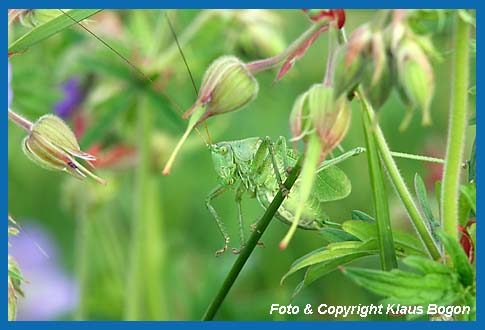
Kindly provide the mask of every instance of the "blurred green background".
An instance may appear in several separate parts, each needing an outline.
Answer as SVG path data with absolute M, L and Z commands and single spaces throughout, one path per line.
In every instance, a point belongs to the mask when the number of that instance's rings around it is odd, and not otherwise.
M 32 120 L 53 111 L 55 103 L 63 98 L 62 83 L 73 77 L 89 83 L 86 99 L 76 112 L 82 115 L 86 129 L 80 140 L 84 151 L 99 143 L 106 152 L 122 145 L 137 150 L 116 164 L 95 171 L 109 182 L 107 188 L 90 181 L 79 182 L 62 173 L 46 171 L 28 160 L 22 152 L 21 142 L 26 132 L 9 123 L 8 175 L 9 211 L 22 226 L 21 231 L 31 248 L 38 249 L 35 235 L 29 235 L 29 227 L 40 227 L 47 232 L 58 251 L 58 271 L 73 279 L 76 288 L 79 276 L 83 278 L 82 286 L 87 294 L 80 312 L 78 307 L 50 316 L 59 319 L 125 319 L 129 301 L 139 301 L 131 295 L 142 290 L 156 302 L 141 302 L 141 318 L 196 320 L 200 318 L 219 288 L 236 257 L 229 252 L 216 258 L 213 253 L 224 244 L 214 221 L 205 206 L 205 198 L 217 182 L 208 150 L 194 132 L 176 162 L 170 176 L 162 177 L 161 168 L 186 126 L 180 114 L 164 95 L 169 95 L 184 111 L 195 101 L 195 93 L 162 11 L 103 11 L 83 23 L 157 82 L 149 83 L 119 57 L 80 27 L 70 28 L 9 59 L 12 67 L 14 99 L 11 108 Z M 324 243 L 317 233 L 298 231 L 286 251 L 279 251 L 277 244 L 289 228 L 275 219 L 263 236 L 265 247 L 255 251 L 223 304 L 217 320 L 326 319 L 320 315 L 270 316 L 269 310 L 272 303 L 287 305 L 303 273 L 291 276 L 282 286 L 278 283 L 293 261 Z M 327 37 L 324 33 L 311 49 L 279 83 L 272 85 L 276 72 L 272 70 L 256 75 L 260 85 L 259 97 L 241 111 L 211 118 L 207 122 L 213 141 L 234 140 L 258 136 L 289 137 L 288 119 L 294 100 L 314 83 L 322 80 L 326 63 Z M 436 90 L 432 105 L 433 126 L 421 127 L 421 113 L 417 111 L 408 129 L 401 133 L 397 129 L 406 111 L 395 92 L 380 111 L 379 120 L 392 150 L 443 157 L 445 152 L 451 64 L 451 28 L 447 24 L 432 40 L 444 59 L 434 62 Z M 168 11 L 197 85 L 199 85 L 206 67 L 218 56 L 241 50 L 236 41 L 244 29 L 238 28 L 232 16 L 214 15 L 195 30 L 191 38 L 184 39 L 184 34 L 203 13 L 198 10 Z M 298 295 L 292 303 L 302 306 L 306 304 L 351 305 L 376 303 L 380 300 L 335 271 L 318 281 Z M 328 203 L 327 210 L 333 221 L 347 221 L 355 208 L 373 215 L 373 204 L 365 154 L 347 161 L 340 166 L 352 181 L 353 188 L 350 196 L 342 201 Z M 311 23 L 299 10 L 278 10 L 269 12 L 279 18 L 279 31 L 287 44 L 299 36 Z M 232 246 L 238 247 L 237 211 L 233 193 L 227 193 L 213 203 L 225 221 L 232 238 Z M 411 185 L 414 174 L 418 173 L 428 181 L 439 179 L 441 167 L 408 160 L 397 160 L 405 180 Z M 345 150 L 364 145 L 360 112 L 355 101 L 351 128 L 342 145 Z M 393 227 L 413 232 L 405 213 L 388 183 Z M 348 34 L 361 24 L 372 19 L 375 11 L 348 10 L 345 28 Z M 24 286 L 27 295 L 21 299 L 20 316 L 35 317 L 23 308 L 42 308 L 26 303 L 43 282 L 32 275 Z M 263 212 L 256 200 L 244 198 L 243 209 L 247 224 L 254 222 Z M 29 29 L 14 21 L 9 30 L 10 40 L 14 40 Z M 353 265 L 379 268 L 379 258 L 368 257 Z M 258 56 L 246 51 L 235 53 L 245 60 L 255 60 Z M 145 268 L 144 255 L 149 260 L 157 260 L 157 265 Z M 475 132 L 471 127 L 467 149 L 468 156 Z M 133 235 L 144 238 L 138 247 L 133 246 Z M 55 297 L 57 287 L 53 285 L 49 296 Z M 79 302 L 79 289 L 72 293 Z M 474 109 L 474 99 L 470 99 L 470 109 Z M 76 121 L 71 118 L 67 120 L 73 127 Z M 163 60 L 163 67 L 157 67 L 157 62 Z M 21 267 L 28 261 L 18 260 Z M 134 285 L 134 272 L 139 274 Z M 428 190 L 434 195 L 432 183 Z

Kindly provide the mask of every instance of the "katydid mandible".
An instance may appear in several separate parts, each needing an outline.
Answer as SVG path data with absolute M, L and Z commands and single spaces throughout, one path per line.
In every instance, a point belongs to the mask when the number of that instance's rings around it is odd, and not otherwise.
M 276 218 L 291 226 L 298 202 L 299 180 L 295 183 L 290 194 L 283 185 L 289 170 L 296 162 L 298 156 L 297 152 L 287 149 L 285 137 L 279 137 L 274 144 L 269 137 L 263 138 L 255 137 L 236 141 L 221 142 L 209 146 L 214 166 L 219 178 L 219 185 L 213 189 L 206 200 L 206 205 L 215 220 L 224 240 L 224 247 L 217 251 L 216 256 L 224 253 L 228 247 L 230 239 L 221 218 L 211 203 L 215 198 L 228 191 L 234 191 L 237 206 L 241 248 L 233 249 L 233 253 L 239 253 L 245 245 L 243 217 L 241 203 L 242 198 L 246 193 L 251 198 L 256 198 L 263 208 L 267 208 L 276 194 L 280 190 L 288 196 L 276 214 Z M 364 148 L 356 148 L 337 157 L 324 162 L 318 168 L 312 193 L 298 227 L 307 230 L 317 230 L 325 226 L 340 227 L 335 223 L 329 222 L 327 216 L 322 208 L 322 203 L 341 199 L 347 197 L 351 189 L 351 184 L 345 173 L 334 165 L 341 162 L 350 157 L 365 152 Z

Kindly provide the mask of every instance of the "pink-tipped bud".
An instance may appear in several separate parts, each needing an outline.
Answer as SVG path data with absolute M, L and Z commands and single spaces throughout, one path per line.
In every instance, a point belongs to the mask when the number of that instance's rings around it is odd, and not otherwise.
M 106 184 L 106 182 L 92 173 L 79 163 L 77 159 L 81 159 L 88 162 L 95 160 L 94 156 L 81 151 L 78 143 L 74 135 L 68 126 L 59 117 L 52 115 L 44 115 L 32 125 L 28 136 L 23 140 L 23 149 L 25 154 L 33 161 L 37 164 L 47 169 L 62 171 L 67 173 L 79 179 L 83 179 L 88 176 L 102 184 Z

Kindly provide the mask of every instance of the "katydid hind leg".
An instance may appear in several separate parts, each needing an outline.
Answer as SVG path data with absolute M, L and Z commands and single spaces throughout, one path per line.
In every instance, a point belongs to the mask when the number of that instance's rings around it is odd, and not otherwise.
M 277 160 L 275 154 L 276 156 L 274 145 L 270 138 L 266 137 L 267 146 L 274 171 L 277 182 L 280 189 L 282 193 L 285 197 L 288 196 L 289 192 L 287 188 L 284 186 L 278 166 Z M 285 155 L 284 159 L 286 157 L 286 153 L 285 151 Z M 287 164 L 287 158 L 286 161 L 284 160 Z
M 228 190 L 222 186 L 218 186 L 212 190 L 206 200 L 206 206 L 214 218 L 224 240 L 224 247 L 221 249 L 216 251 L 216 256 L 223 254 L 227 249 L 229 244 L 230 238 L 226 230 L 223 222 L 219 215 L 213 206 L 212 203 L 213 200 Z

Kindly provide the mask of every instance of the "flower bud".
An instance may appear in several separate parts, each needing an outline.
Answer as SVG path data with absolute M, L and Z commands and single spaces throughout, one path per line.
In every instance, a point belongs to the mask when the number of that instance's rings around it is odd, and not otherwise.
M 334 66 L 333 81 L 332 85 L 334 86 L 335 97 L 339 97 L 343 94 L 347 95 L 349 93 L 359 84 L 365 69 L 368 64 L 368 59 L 362 54 L 356 54 L 356 56 L 349 56 L 350 50 L 347 45 L 342 45 L 336 52 L 333 64 Z
M 396 57 L 397 61 L 398 82 L 404 93 L 413 107 L 419 107 L 423 112 L 422 122 L 424 126 L 431 124 L 430 111 L 430 106 L 434 91 L 434 74 L 430 63 L 426 55 L 416 42 L 408 39 L 403 41 L 398 48 Z
M 82 159 L 88 162 L 97 159 L 93 156 L 81 151 L 78 143 L 74 135 L 70 129 L 60 118 L 52 115 L 43 116 L 33 124 L 28 136 L 23 140 L 23 149 L 26 155 L 33 161 L 39 165 L 47 169 L 63 171 L 79 179 L 83 179 L 88 176 L 102 184 L 106 184 L 106 182 L 92 173 L 79 163 L 76 158 Z
M 362 77 L 361 83 L 364 92 L 368 100 L 374 109 L 376 110 L 380 109 L 387 100 L 388 99 L 393 87 L 393 71 L 391 65 L 387 63 L 387 59 L 386 62 L 383 66 L 383 69 L 380 75 L 379 79 L 375 80 L 375 73 L 376 73 L 374 65 L 368 65 L 365 70 Z
M 204 76 L 198 98 L 192 107 L 184 113 L 183 118 L 190 118 L 187 129 L 172 153 L 163 171 L 163 175 L 168 175 L 172 165 L 181 147 L 188 137 L 190 133 L 197 125 L 211 116 L 238 110 L 254 100 L 258 92 L 258 85 L 257 81 L 244 63 L 234 56 L 222 56 L 210 65 Z
M 321 152 L 320 159 L 321 161 L 340 143 L 347 133 L 351 120 L 351 107 L 346 95 L 342 95 L 335 100 L 333 89 L 322 85 L 314 85 L 309 94 L 309 106 L 312 114 L 316 130 L 321 142 Z
M 258 82 L 246 67 L 246 65 L 237 58 L 233 56 L 222 56 L 210 65 L 204 76 L 197 101 L 184 115 L 184 118 L 189 117 L 199 105 L 206 107 L 205 113 L 199 122 L 213 115 L 239 110 L 253 100 L 256 96 L 258 92 Z
M 315 84 L 306 92 L 299 97 L 296 102 L 290 115 L 290 128 L 293 136 L 293 140 L 303 139 L 304 143 L 312 135 L 316 133 L 321 141 L 321 147 L 320 158 L 322 159 L 338 145 L 345 135 L 350 124 L 350 119 L 351 113 L 350 105 L 345 94 L 335 100 L 334 88 L 320 84 Z
M 305 152 L 300 179 L 300 186 L 298 192 L 299 201 L 291 227 L 279 245 L 281 249 L 285 249 L 296 230 L 313 187 L 317 166 L 342 140 L 345 136 L 350 125 L 350 121 L 351 111 L 350 104 L 345 94 L 336 99 L 335 98 L 334 88 L 321 84 L 315 84 L 306 92 L 299 97 L 295 103 L 290 118 L 290 126 L 295 141 L 302 138 L 305 143 Z

